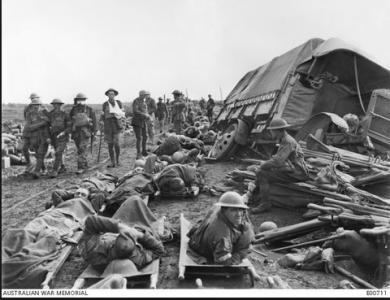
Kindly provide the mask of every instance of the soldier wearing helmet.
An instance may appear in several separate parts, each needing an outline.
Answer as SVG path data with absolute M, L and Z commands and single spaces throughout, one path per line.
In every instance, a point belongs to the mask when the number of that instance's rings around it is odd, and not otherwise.
M 87 97 L 83 94 L 79 92 L 74 99 L 74 105 L 70 112 L 70 119 L 72 123 L 71 128 L 72 134 L 72 138 L 74 141 L 77 148 L 78 159 L 77 160 L 77 166 L 78 168 L 77 173 L 80 174 L 84 172 L 88 167 L 87 154 L 87 148 L 89 144 L 90 139 L 93 140 L 95 136 L 97 129 L 97 122 L 95 113 L 93 109 L 85 104 Z
M 160 133 L 164 132 L 165 120 L 169 118 L 168 117 L 169 114 L 167 106 L 163 101 L 163 98 L 159 97 L 158 100 L 156 113 L 156 117 L 158 122 L 158 126 L 160 129 Z
M 181 99 L 182 94 L 180 91 L 176 90 L 172 92 L 174 99 L 172 103 L 172 119 L 174 127 L 174 132 L 175 130 L 176 134 L 180 135 L 182 130 L 183 125 L 186 118 L 184 112 L 186 108 L 186 105 L 182 98 Z
M 149 114 L 150 118 L 148 118 L 146 123 L 147 127 L 147 133 L 149 142 L 152 146 L 154 143 L 154 134 L 155 136 L 154 126 L 156 110 L 157 110 L 156 101 L 151 97 L 150 92 L 146 91 L 145 92 L 146 95 L 145 100 L 147 108 L 147 113 Z
M 206 107 L 207 111 L 207 116 L 210 123 L 212 123 L 213 119 L 213 111 L 215 106 L 215 102 L 211 95 L 209 93 L 208 98 L 210 99 L 208 99 Z
M 202 179 L 204 175 L 199 173 L 199 169 L 191 165 L 187 164 L 184 165 L 176 163 L 176 164 L 169 165 L 163 169 L 161 173 L 158 176 L 155 181 L 162 196 L 186 196 L 191 194 L 192 188 L 194 186 L 200 186 L 204 183 Z M 179 153 L 178 156 L 182 156 Z M 183 159 L 183 157 L 180 158 Z
M 136 155 L 136 159 L 140 159 L 143 156 L 147 156 L 146 146 L 147 140 L 147 122 L 150 122 L 151 117 L 148 113 L 148 110 L 146 101 L 147 95 L 147 91 L 141 90 L 139 93 L 139 97 L 133 100 L 132 106 L 134 115 L 132 119 L 132 124 L 136 138 L 136 149 L 137 153 Z M 141 145 L 142 147 L 142 153 L 141 150 Z
M 30 143 L 30 139 L 28 135 L 23 134 L 23 154 L 27 163 L 26 171 L 27 170 L 28 170 L 31 165 L 31 161 L 29 151 L 31 145 Z M 33 110 L 33 107 L 32 102 L 36 100 L 36 99 L 39 100 L 39 96 L 35 93 L 32 93 L 29 97 L 30 101 L 31 101 L 24 109 L 24 118 L 26 122 L 27 120 L 27 114 L 29 114 L 29 112 Z
M 41 175 L 41 171 L 44 170 L 44 158 L 46 153 L 48 149 L 48 142 L 50 139 L 49 122 L 49 118 L 47 110 L 43 107 L 42 103 L 39 98 L 40 97 L 35 94 L 30 95 L 31 101 L 30 105 L 25 109 L 25 115 L 26 123 L 23 132 L 24 146 L 23 151 L 25 155 L 28 165 L 26 170 L 29 169 L 30 161 L 29 157 L 29 153 L 30 147 L 35 152 L 36 158 L 36 165 L 32 175 L 35 178 L 39 178 Z
M 260 198 L 261 203 L 255 208 L 250 211 L 255 214 L 267 211 L 272 207 L 271 203 L 269 199 L 269 184 L 274 181 L 293 182 L 305 181 L 308 180 L 308 169 L 305 163 L 302 149 L 295 139 L 284 130 L 290 126 L 284 119 L 276 118 L 270 122 L 268 129 L 270 130 L 271 137 L 279 142 L 279 147 L 277 153 L 270 159 L 261 164 L 258 172 L 257 173 L 257 188 L 259 192 L 258 195 Z
M 55 150 L 55 160 L 51 176 L 53 178 L 57 177 L 58 173 L 66 172 L 65 166 L 63 162 L 63 153 L 69 140 L 69 134 L 71 130 L 71 122 L 68 114 L 64 111 L 61 108 L 64 103 L 59 99 L 54 99 L 51 103 L 55 109 L 49 112 L 51 142 Z
M 138 270 L 150 263 L 164 253 L 164 247 L 159 237 L 150 226 L 156 219 L 153 214 L 142 199 L 138 196 L 131 196 L 124 202 L 111 218 L 100 216 L 90 216 L 85 220 L 84 237 L 79 246 L 82 257 L 96 269 L 101 272 L 113 261 L 117 259 L 129 259 L 134 263 Z
M 189 239 L 189 247 L 197 254 L 206 258 L 209 264 L 233 265 L 240 264 L 244 258 L 248 255 L 250 244 L 254 237 L 253 228 L 246 213 L 248 208 L 241 195 L 235 192 L 230 191 L 223 194 L 216 205 L 210 210 L 205 218 L 191 229 L 188 234 Z M 198 259 L 193 255 L 196 260 Z

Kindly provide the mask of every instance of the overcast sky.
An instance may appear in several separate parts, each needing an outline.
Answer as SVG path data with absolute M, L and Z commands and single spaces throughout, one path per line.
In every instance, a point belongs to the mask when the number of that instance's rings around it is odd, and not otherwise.
M 149 90 L 155 98 L 165 95 L 170 98 L 173 89 L 187 90 L 190 98 L 196 99 L 211 93 L 215 99 L 220 99 L 220 88 L 224 98 L 244 74 L 314 37 L 323 38 L 338 37 L 358 47 L 375 58 L 390 70 L 390 0 L 319 0 L 140 0 L 2 0 L 2 102 L 27 102 L 31 92 L 39 93 L 43 102 L 48 103 L 54 98 L 60 98 L 67 103 L 71 103 L 74 96 L 79 92 L 85 93 L 92 104 L 105 101 L 104 91 L 111 87 L 119 91 L 118 99 L 126 102 L 136 98 L 140 89 Z

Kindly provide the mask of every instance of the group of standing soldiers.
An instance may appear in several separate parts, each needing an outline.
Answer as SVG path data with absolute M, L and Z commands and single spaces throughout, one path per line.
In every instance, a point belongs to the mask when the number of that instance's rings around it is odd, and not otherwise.
M 66 171 L 63 159 L 65 149 L 71 135 L 77 149 L 77 173 L 81 174 L 88 168 L 87 149 L 91 142 L 91 148 L 98 129 L 98 123 L 94 110 L 86 104 L 87 97 L 81 93 L 76 95 L 73 106 L 68 115 L 62 108 L 63 102 L 59 99 L 54 99 L 51 103 L 54 109 L 48 112 L 37 94 L 33 93 L 30 97 L 31 101 L 24 111 L 24 116 L 26 123 L 23 132 L 23 151 L 27 164 L 26 171 L 31 169 L 30 149 L 35 152 L 36 164 L 31 174 L 35 178 L 40 178 L 45 168 L 44 161 L 49 145 L 53 146 L 55 150 L 55 160 L 50 176 L 55 177 Z M 165 122 L 173 122 L 173 130 L 178 134 L 182 134 L 183 126 L 186 120 L 187 105 L 182 92 L 176 90 L 172 92 L 174 99 L 171 103 L 164 103 L 161 97 L 155 102 L 148 91 L 142 90 L 133 102 L 133 113 L 132 124 L 136 138 L 137 159 L 147 155 L 146 145 L 149 137 L 150 144 L 154 145 L 154 126 L 155 120 L 161 132 L 164 130 Z M 119 137 L 124 125 L 125 114 L 122 102 L 114 98 L 120 93 L 114 89 L 110 88 L 104 93 L 109 99 L 103 103 L 102 112 L 99 124 L 100 130 L 104 132 L 104 138 L 107 144 L 111 162 L 108 167 L 120 166 L 120 152 Z M 214 101 L 209 94 L 209 100 L 205 106 L 209 119 L 211 119 L 214 106 Z M 203 111 L 202 103 L 200 105 Z
M 58 173 L 67 171 L 63 162 L 63 153 L 69 140 L 70 133 L 77 148 L 78 158 L 77 163 L 78 169 L 77 173 L 81 173 L 88 167 L 86 155 L 87 148 L 90 140 L 92 141 L 97 131 L 97 123 L 95 113 L 91 107 L 84 104 L 87 98 L 83 93 L 78 93 L 74 99 L 74 105 L 68 115 L 61 107 L 64 103 L 59 99 L 54 99 L 51 103 L 54 109 L 49 112 L 46 110 L 37 94 L 34 93 L 30 95 L 31 103 L 24 109 L 24 115 L 26 122 L 23 132 L 23 151 L 27 164 L 27 170 L 31 167 L 30 150 L 35 151 L 36 163 L 34 170 L 30 174 L 35 178 L 40 178 L 42 174 L 41 172 L 45 170 L 44 159 L 50 144 L 55 148 L 55 158 L 51 177 L 57 177 Z

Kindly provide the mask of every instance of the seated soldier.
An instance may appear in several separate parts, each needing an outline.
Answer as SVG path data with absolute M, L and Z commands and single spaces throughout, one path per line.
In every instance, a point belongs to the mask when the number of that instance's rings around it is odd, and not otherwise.
M 199 224 L 195 225 L 188 233 L 189 241 L 189 247 L 198 254 L 206 258 L 208 262 L 213 264 L 232 265 L 240 264 L 245 257 L 247 256 L 251 242 L 254 236 L 253 228 L 248 219 L 246 212 L 248 208 L 244 203 L 242 196 L 235 192 L 230 191 L 223 194 L 216 205 Z
M 284 119 L 272 119 L 268 128 L 270 131 L 272 138 L 277 140 L 279 143 L 279 147 L 277 153 L 270 159 L 264 162 L 260 165 L 260 169 L 257 173 L 256 187 L 258 190 L 258 195 L 261 199 L 261 203 L 250 211 L 254 214 L 262 213 L 269 210 L 272 206 L 269 193 L 271 182 L 294 182 L 307 181 L 309 177 L 308 169 L 304 160 L 302 149 L 295 139 L 286 132 L 286 128 L 290 126 Z
M 81 256 L 98 271 L 104 271 L 105 267 L 112 261 L 116 259 L 130 259 L 135 265 L 137 269 L 141 269 L 148 264 L 162 255 L 164 251 L 163 245 L 159 238 L 150 225 L 155 219 L 152 213 L 139 196 L 132 196 L 125 201 L 117 211 L 112 218 L 97 216 L 89 216 L 85 221 L 84 238 L 80 244 Z

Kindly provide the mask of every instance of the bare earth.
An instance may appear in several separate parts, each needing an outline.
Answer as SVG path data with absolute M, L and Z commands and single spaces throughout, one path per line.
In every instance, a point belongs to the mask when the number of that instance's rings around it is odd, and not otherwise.
M 68 158 L 66 162 L 69 172 L 54 179 L 47 178 L 35 180 L 12 176 L 5 180 L 5 176 L 12 172 L 22 172 L 24 167 L 15 167 L 11 170 L 2 170 L 2 230 L 24 226 L 44 210 L 45 205 L 50 199 L 51 192 L 57 188 L 65 188 L 78 183 L 83 178 L 91 175 L 98 170 L 120 176 L 132 169 L 135 159 L 135 141 L 133 136 L 125 136 L 122 142 L 121 167 L 113 169 L 106 169 L 106 164 L 101 164 L 98 168 L 80 176 L 74 174 L 76 167 L 73 142 L 69 143 Z M 340 280 L 345 279 L 336 274 L 330 275 L 323 272 L 311 271 L 302 271 L 281 268 L 275 261 L 282 255 L 268 251 L 264 246 L 258 249 L 268 254 L 267 259 L 257 254 L 252 252 L 249 257 L 262 279 L 255 283 L 255 288 L 269 288 L 265 278 L 270 275 L 278 275 L 288 283 L 292 288 L 305 289 L 320 289 L 335 288 Z M 174 228 L 179 229 L 179 217 L 182 212 L 190 222 L 195 222 L 201 218 L 218 198 L 201 193 L 197 200 L 178 200 L 150 201 L 149 205 L 152 211 L 159 217 L 165 215 Z M 195 279 L 189 279 L 182 281 L 178 281 L 179 242 L 173 242 L 166 245 L 166 254 L 161 258 L 159 277 L 157 287 L 162 289 L 195 288 Z M 56 277 L 52 285 L 53 288 L 71 288 L 74 282 L 87 265 L 82 259 L 75 248 Z M 256 230 L 263 221 L 270 220 L 274 221 L 279 227 L 304 221 L 301 217 L 303 211 L 296 211 L 274 208 L 271 212 L 259 215 L 249 215 Z M 204 165 L 208 170 L 206 184 L 211 185 L 217 184 L 221 186 L 226 173 L 235 168 L 242 167 L 237 163 L 231 162 Z M 222 279 L 208 278 L 203 278 L 203 285 L 207 288 L 250 288 L 248 275 L 241 278 Z M 102 153 L 100 163 L 104 161 L 108 156 L 107 148 L 103 141 Z M 46 192 L 18 206 L 14 206 L 29 197 L 42 191 Z M 95 163 L 97 156 L 97 140 L 94 147 L 93 160 L 89 157 L 89 161 Z

